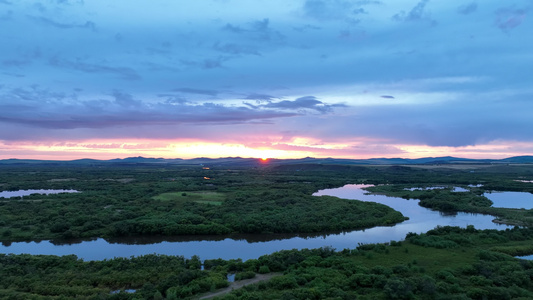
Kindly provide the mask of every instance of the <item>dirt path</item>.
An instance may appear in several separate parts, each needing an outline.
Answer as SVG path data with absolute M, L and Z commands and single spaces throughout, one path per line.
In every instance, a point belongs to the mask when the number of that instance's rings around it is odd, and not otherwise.
M 229 293 L 233 290 L 241 288 L 246 285 L 252 284 L 271 279 L 273 277 L 282 275 L 282 273 L 270 273 L 266 274 L 256 274 L 256 277 L 249 279 L 242 280 L 230 283 L 230 285 L 226 288 L 213 292 L 206 294 L 199 298 L 200 299 L 207 299 Z

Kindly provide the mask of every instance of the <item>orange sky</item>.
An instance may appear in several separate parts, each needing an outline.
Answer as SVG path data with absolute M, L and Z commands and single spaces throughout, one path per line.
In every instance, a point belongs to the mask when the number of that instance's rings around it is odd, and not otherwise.
M 416 145 L 389 145 L 385 147 L 379 146 L 382 152 L 372 152 L 376 146 L 362 144 L 361 142 L 349 144 L 322 144 L 304 139 L 296 139 L 291 142 L 273 144 L 269 147 L 264 146 L 223 143 L 212 143 L 192 140 L 183 142 L 152 140 L 127 140 L 126 141 L 118 140 L 109 141 L 103 140 L 91 140 L 80 142 L 55 142 L 38 143 L 32 142 L 0 143 L 0 159 L 18 158 L 24 159 L 69 160 L 85 158 L 104 159 L 123 158 L 137 156 L 188 159 L 198 157 L 209 157 L 213 158 L 224 157 L 285 158 L 292 158 L 315 157 L 320 158 L 329 157 L 355 159 L 361 159 L 381 157 L 391 157 L 412 158 L 450 156 L 469 158 L 490 158 L 497 159 L 528 154 L 527 150 L 533 148 L 532 144 L 513 142 L 495 142 L 483 145 L 458 147 L 435 147 Z

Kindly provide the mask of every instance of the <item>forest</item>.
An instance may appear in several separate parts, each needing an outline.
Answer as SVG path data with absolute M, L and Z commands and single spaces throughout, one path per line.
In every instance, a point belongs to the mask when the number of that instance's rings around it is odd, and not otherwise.
M 82 238 L 132 236 L 163 236 L 247 233 L 313 233 L 359 229 L 402 222 L 406 217 L 384 205 L 324 196 L 311 196 L 319 189 L 339 187 L 349 183 L 375 184 L 369 191 L 410 199 L 419 199 L 422 206 L 445 212 L 468 212 L 492 214 L 501 222 L 517 226 L 506 230 L 479 230 L 475 228 L 439 227 L 422 234 L 409 233 L 404 240 L 381 244 L 361 244 L 351 249 L 324 248 L 282 251 L 248 260 L 204 260 L 200 257 L 153 255 L 85 262 L 73 255 L 60 256 L 0 254 L 0 299 L 194 299 L 228 286 L 227 274 L 235 274 L 236 281 L 251 278 L 259 274 L 276 274 L 273 278 L 235 290 L 218 298 L 229 299 L 533 299 L 533 263 L 513 256 L 533 254 L 533 210 L 495 208 L 483 194 L 484 190 L 533 192 L 533 165 L 449 166 L 365 166 L 302 164 L 253 167 L 179 166 L 160 164 L 62 166 L 32 165 L 0 165 L 0 190 L 7 191 L 38 189 L 72 189 L 80 193 L 38 194 L 13 198 L 0 198 L 0 241 L 6 245 L 15 241 L 48 239 L 69 240 Z M 471 187 L 465 192 L 454 193 L 449 189 L 421 189 L 437 185 Z

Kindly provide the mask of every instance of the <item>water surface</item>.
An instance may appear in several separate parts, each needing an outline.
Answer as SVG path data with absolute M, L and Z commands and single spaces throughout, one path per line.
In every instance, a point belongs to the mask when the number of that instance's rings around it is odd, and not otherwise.
M 326 195 L 349 199 L 378 202 L 389 206 L 411 219 L 392 226 L 381 226 L 363 230 L 357 230 L 348 232 L 307 235 L 271 235 L 267 234 L 261 235 L 203 236 L 191 236 L 156 238 L 101 239 L 101 238 L 68 244 L 49 241 L 15 242 L 0 246 L 0 253 L 21 253 L 63 255 L 74 254 L 85 260 L 101 260 L 116 257 L 127 257 L 151 254 L 182 255 L 186 257 L 197 255 L 202 259 L 250 259 L 282 250 L 290 249 L 317 248 L 328 246 L 340 250 L 347 248 L 353 249 L 360 243 L 380 243 L 403 240 L 408 232 L 422 233 L 439 226 L 456 226 L 465 227 L 472 224 L 479 229 L 504 229 L 509 227 L 505 225 L 499 225 L 492 222 L 494 217 L 487 215 L 465 213 L 445 214 L 421 207 L 418 200 L 407 200 L 400 198 L 368 194 L 363 188 L 369 185 L 347 185 L 340 188 L 317 191 L 314 196 Z
M 55 190 L 51 189 L 33 189 L 29 190 L 7 191 L 0 191 L 0 198 L 4 197 L 5 198 L 19 197 L 28 196 L 32 194 L 42 194 L 46 195 L 50 194 L 69 193 L 77 193 L 80 191 L 74 190 L 69 190 L 59 189 Z
M 516 208 L 533 209 L 533 194 L 525 192 L 507 192 L 491 191 L 493 192 L 488 192 L 483 195 L 492 201 L 493 201 L 493 207 L 512 208 Z

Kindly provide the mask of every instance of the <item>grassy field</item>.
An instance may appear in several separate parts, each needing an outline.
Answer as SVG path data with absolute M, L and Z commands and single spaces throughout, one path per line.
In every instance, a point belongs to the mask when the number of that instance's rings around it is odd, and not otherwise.
M 203 191 L 197 192 L 191 192 L 189 191 L 185 192 L 181 191 L 178 192 L 163 193 L 159 195 L 152 197 L 154 200 L 167 201 L 174 201 L 185 202 L 192 201 L 198 203 L 213 205 L 217 206 L 222 204 L 226 200 L 226 196 L 224 193 Z

